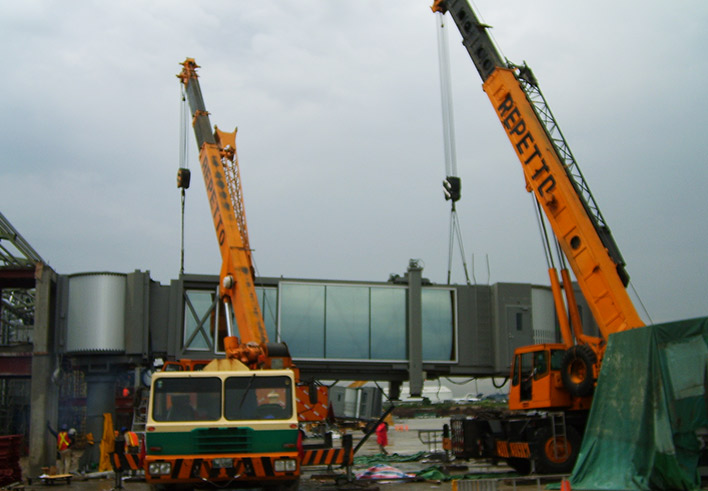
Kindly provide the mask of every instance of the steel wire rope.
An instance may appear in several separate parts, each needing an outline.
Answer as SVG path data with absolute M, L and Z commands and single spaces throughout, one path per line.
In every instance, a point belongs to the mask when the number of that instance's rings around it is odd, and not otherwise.
M 643 301 L 635 287 L 633 282 L 631 280 L 629 284 L 630 285 L 633 293 L 640 304 L 646 316 L 649 321 L 649 324 L 655 324 Z
M 437 34 L 438 56 L 441 93 L 441 102 L 443 125 L 443 142 L 444 148 L 446 176 L 457 176 L 456 153 L 452 93 L 450 75 L 450 65 L 446 24 L 443 15 L 439 15 L 440 24 L 438 29 L 436 29 Z
M 486 30 L 493 43 L 494 46 L 499 53 L 499 54 L 503 59 L 508 60 L 504 53 L 497 42 L 492 32 L 491 26 L 487 23 L 482 15 L 481 10 L 477 6 L 474 0 L 469 0 L 477 16 L 480 23 L 488 27 Z
M 543 213 L 537 199 L 533 193 L 531 193 L 532 200 L 538 225 L 545 256 L 548 268 L 555 268 L 555 263 L 553 260 L 553 256 L 545 221 L 543 217 Z
M 438 53 L 438 61 L 440 81 L 443 136 L 444 157 L 446 177 L 457 177 L 457 165 L 452 94 L 447 30 L 444 14 L 435 16 Z M 472 285 L 468 271 L 461 230 L 455 204 L 458 198 L 451 198 L 451 208 L 449 230 L 447 285 L 451 283 L 452 266 L 455 238 L 457 240 L 461 255 L 464 275 L 467 284 Z
M 188 111 L 184 89 L 182 84 L 180 84 L 180 96 L 181 102 L 180 107 L 179 163 L 179 169 L 188 169 L 187 154 L 188 156 L 187 129 L 187 111 Z M 186 191 L 185 187 L 181 187 L 181 234 L 180 257 L 180 275 L 184 275 L 185 249 L 185 213 Z

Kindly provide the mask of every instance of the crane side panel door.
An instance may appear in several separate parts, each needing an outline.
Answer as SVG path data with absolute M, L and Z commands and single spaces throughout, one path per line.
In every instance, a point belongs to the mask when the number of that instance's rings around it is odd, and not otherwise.
M 505 326 L 508 342 L 506 348 L 508 360 L 513 360 L 515 349 L 519 347 L 534 344 L 533 328 L 531 320 L 531 310 L 528 306 L 511 305 L 507 305 L 505 309 Z

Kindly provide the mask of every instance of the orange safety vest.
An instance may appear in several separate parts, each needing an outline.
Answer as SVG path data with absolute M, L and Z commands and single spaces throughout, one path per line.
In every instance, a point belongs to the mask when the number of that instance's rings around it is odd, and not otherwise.
M 59 451 L 62 451 L 68 449 L 70 445 L 70 440 L 67 431 L 63 431 L 57 434 L 57 447 Z
M 139 441 L 138 437 L 136 433 L 131 431 L 127 431 L 126 433 L 125 431 L 125 438 L 127 446 L 131 447 L 135 447 L 139 446 Z

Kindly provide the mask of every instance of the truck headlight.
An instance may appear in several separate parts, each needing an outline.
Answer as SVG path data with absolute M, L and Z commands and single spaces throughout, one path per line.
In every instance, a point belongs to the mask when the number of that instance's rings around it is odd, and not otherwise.
M 275 461 L 274 468 L 276 472 L 293 472 L 297 470 L 297 464 L 296 460 L 292 459 L 280 459 Z
M 157 475 L 166 475 L 171 474 L 171 462 L 150 462 L 148 469 L 149 474 L 154 476 Z

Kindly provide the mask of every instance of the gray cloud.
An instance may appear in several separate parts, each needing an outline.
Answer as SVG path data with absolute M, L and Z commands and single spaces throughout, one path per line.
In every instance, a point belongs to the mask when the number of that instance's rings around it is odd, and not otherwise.
M 238 144 L 250 234 L 260 275 L 384 281 L 391 272 L 403 273 L 410 257 L 424 260 L 426 277 L 441 283 L 446 279 L 449 210 L 439 185 L 444 173 L 435 22 L 426 2 L 327 2 L 314 0 L 303 2 L 56 2 L 5 2 L 0 9 L 0 38 L 7 47 L 0 93 L 4 115 L 0 123 L 1 208 L 6 216 L 58 272 L 147 269 L 163 283 L 179 272 L 179 194 L 175 184 L 179 144 L 179 62 L 189 55 L 201 65 L 201 84 L 212 121 L 226 130 L 238 125 Z M 708 6 L 699 0 L 682 2 L 680 7 L 659 2 L 604 2 L 584 5 L 548 0 L 537 2 L 476 2 L 504 54 L 517 63 L 526 60 L 533 68 L 627 260 L 630 274 L 655 322 L 705 314 L 708 264 L 702 220 L 708 210 L 703 188 L 708 181 L 703 117 L 708 101 L 703 85 L 708 69 L 702 59 L 707 40 Z M 536 225 L 519 166 L 453 26 L 449 33 L 459 172 L 463 180 L 463 200 L 458 207 L 468 256 L 474 255 L 477 280 L 547 283 Z M 186 271 L 217 274 L 221 263 L 192 147 L 193 184 L 187 195 Z M 464 280 L 456 256 L 454 280 Z M 487 278 L 486 255 L 492 272 Z

